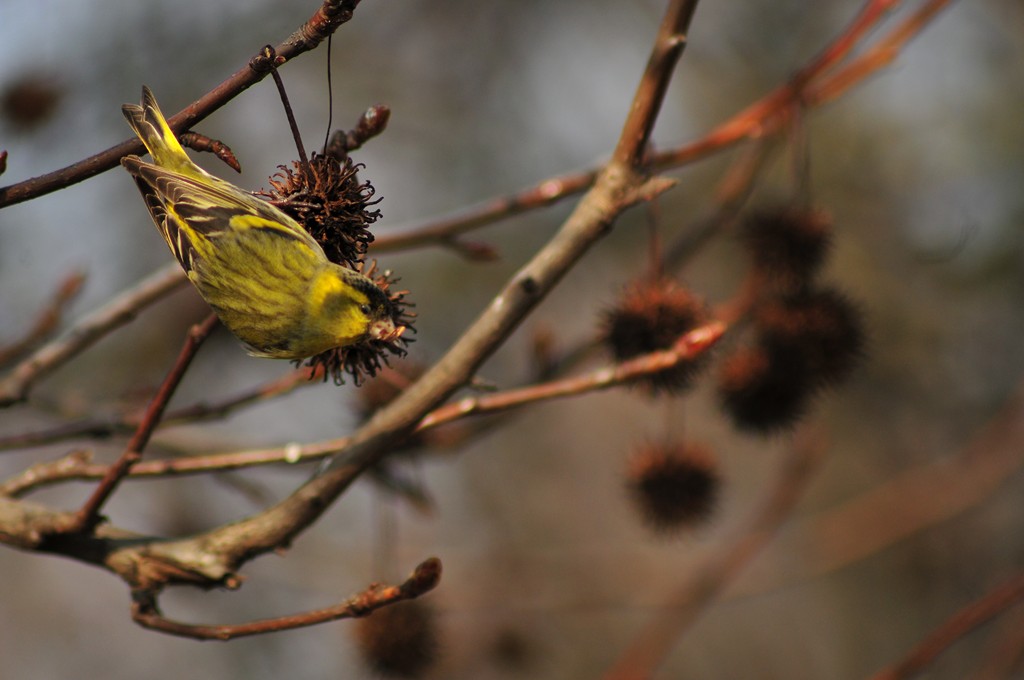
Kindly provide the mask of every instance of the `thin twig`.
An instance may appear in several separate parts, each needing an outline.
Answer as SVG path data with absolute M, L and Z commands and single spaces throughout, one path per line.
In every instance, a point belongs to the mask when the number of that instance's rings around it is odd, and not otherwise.
M 535 185 L 515 193 L 490 199 L 476 206 L 462 210 L 452 215 L 429 221 L 396 234 L 383 233 L 376 237 L 372 247 L 379 252 L 402 250 L 431 245 L 446 245 L 460 235 L 517 215 L 553 204 L 567 198 L 581 194 L 593 185 L 600 170 L 595 168 L 578 173 L 572 173 L 546 179 Z
M 8 365 L 33 349 L 52 335 L 59 325 L 68 307 L 82 289 L 85 279 L 85 274 L 81 272 L 74 272 L 66 277 L 61 283 L 50 301 L 41 311 L 27 332 L 19 339 L 0 347 L 0 366 Z
M 737 594 L 761 593 L 800 583 L 865 559 L 905 540 L 926 528 L 933 527 L 960 515 L 987 499 L 1024 464 L 1024 451 L 1020 445 L 1024 438 L 1024 380 L 987 424 L 978 430 L 956 456 L 913 467 L 830 509 L 800 520 L 770 548 L 769 553 L 748 575 L 747 583 L 737 589 Z M 779 565 L 785 564 L 785 571 L 779 574 Z
M 670 2 L 661 24 L 629 113 L 612 157 L 612 163 L 636 169 L 641 167 L 657 117 L 665 98 L 675 66 L 687 44 L 687 34 L 692 17 L 697 5 L 696 1 Z
M 239 173 L 241 172 L 241 166 L 233 152 L 229 146 L 221 141 L 193 131 L 178 134 L 178 140 L 182 145 L 200 152 L 207 152 L 212 153 L 232 169 Z
M 694 359 L 715 345 L 725 333 L 726 326 L 719 322 L 714 322 L 682 336 L 670 349 L 650 353 L 619 364 L 591 371 L 583 375 L 564 378 L 522 388 L 485 395 L 467 397 L 436 409 L 424 417 L 416 429 L 417 433 L 451 422 L 468 415 L 493 414 L 509 409 L 552 399 L 568 397 L 605 389 L 631 382 L 638 378 L 668 370 L 682 362 Z
M 30 387 L 41 378 L 63 365 L 110 332 L 134 319 L 138 312 L 169 294 L 188 280 L 178 264 L 174 263 L 166 266 L 116 297 L 108 303 L 75 323 L 70 330 L 61 337 L 45 345 L 13 368 L 0 382 L 0 409 L 27 398 Z
M 978 667 L 970 676 L 971 680 L 1010 680 L 1015 677 L 1019 678 L 1024 667 L 1024 608 L 1015 608 L 1000 625 L 998 630 L 993 633 L 979 659 Z
M 944 622 L 909 652 L 907 656 L 892 666 L 872 676 L 870 680 L 903 680 L 913 677 L 930 666 L 940 654 L 966 635 L 1005 611 L 1012 606 L 1024 599 L 1024 572 L 1015 576 L 965 607 Z
M 199 348 L 218 322 L 217 315 L 211 314 L 203 322 L 190 328 L 180 353 L 170 371 L 149 404 L 137 429 L 118 461 L 111 465 L 100 483 L 86 502 L 79 510 L 77 514 L 79 532 L 89 532 L 101 519 L 100 510 L 129 471 L 141 458 L 143 451 L 184 374 Z
M 348 156 L 350 152 L 360 148 L 368 141 L 384 132 L 390 117 L 390 108 L 382 103 L 370 107 L 361 115 L 354 128 L 348 131 L 336 130 L 325 143 L 324 150 L 325 154 L 341 162 Z
M 296 147 L 302 169 L 308 183 L 313 184 L 312 173 L 299 128 L 284 85 L 277 66 L 284 61 L 279 59 L 272 45 L 268 45 L 263 48 L 263 55 L 270 67 L 270 71 L 279 94 L 282 104 Z
M 178 636 L 200 640 L 228 640 L 243 637 L 295 629 L 346 618 L 353 618 L 365 616 L 376 610 L 402 601 L 416 598 L 434 589 L 439 583 L 442 569 L 440 559 L 429 558 L 417 566 L 411 576 L 398 586 L 372 585 L 363 592 L 333 607 L 241 624 L 209 625 L 186 624 L 165 618 L 158 610 L 152 593 L 140 593 L 132 607 L 132 618 L 143 627 Z
M 116 167 L 121 158 L 129 154 L 141 154 L 144 150 L 140 140 L 132 138 L 72 165 L 20 183 L 0 188 L 0 208 L 35 198 L 71 185 Z M 360 0 L 325 0 L 315 13 L 290 37 L 274 48 L 278 57 L 287 61 L 315 48 L 341 25 L 350 19 Z M 266 77 L 269 73 L 246 64 L 209 92 L 177 114 L 167 120 L 174 132 L 188 130 L 217 110 L 239 94 Z
M 784 127 L 792 106 L 811 107 L 823 105 L 854 85 L 859 84 L 874 70 L 888 64 L 905 45 L 910 36 L 909 27 L 918 33 L 938 11 L 923 9 L 894 32 L 885 51 L 887 62 L 877 59 L 870 70 L 864 66 L 865 55 L 853 62 L 848 69 L 830 76 L 829 71 L 849 55 L 891 11 L 900 2 L 896 0 L 869 0 L 845 30 L 792 78 L 694 141 L 652 153 L 649 160 L 652 170 L 667 170 L 689 164 L 747 140 L 764 139 Z M 490 199 L 474 207 L 409 228 L 397 234 L 381 234 L 372 247 L 381 252 L 428 246 L 446 246 L 457 236 L 526 212 L 548 206 L 583 192 L 593 185 L 599 173 L 598 167 L 546 179 L 516 193 Z M 929 5 L 944 5 L 952 0 L 932 0 Z M 813 84 L 826 77 L 825 84 L 818 88 Z
M 897 25 L 888 35 L 877 41 L 869 48 L 835 73 L 831 74 L 807 90 L 806 101 L 810 104 L 819 106 L 835 99 L 854 86 L 864 81 L 875 72 L 890 65 L 911 40 L 919 34 L 936 15 L 950 4 L 953 0 L 930 0 Z
M 683 335 L 672 348 L 640 356 L 620 364 L 598 368 L 585 374 L 459 400 L 439 407 L 426 415 L 415 428 L 414 434 L 421 434 L 466 417 L 489 415 L 547 400 L 581 395 L 627 383 L 640 377 L 672 368 L 679 362 L 693 359 L 712 348 L 726 330 L 723 324 L 715 322 Z M 351 436 L 307 444 L 294 444 L 282 447 L 138 462 L 128 474 L 133 478 L 146 478 L 220 472 L 263 465 L 314 461 L 340 453 L 351 444 Z M 108 466 L 92 462 L 90 457 L 78 451 L 56 460 L 37 464 L 0 484 L 0 495 L 18 496 L 40 487 L 73 480 L 78 481 L 102 478 L 108 471 Z
M 289 394 L 299 388 L 317 384 L 317 379 L 322 375 L 317 368 L 304 367 L 290 372 L 281 377 L 218 401 L 200 402 L 168 411 L 159 423 L 159 428 L 222 418 L 243 407 Z M 139 423 L 139 416 L 124 416 L 102 419 L 92 418 L 35 431 L 19 433 L 0 437 L 0 451 L 40 446 L 70 439 L 85 438 L 104 439 L 115 435 L 133 432 Z

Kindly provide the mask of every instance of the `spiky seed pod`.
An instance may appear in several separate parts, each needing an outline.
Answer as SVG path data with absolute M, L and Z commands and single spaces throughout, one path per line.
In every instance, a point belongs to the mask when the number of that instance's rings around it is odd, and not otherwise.
M 741 237 L 749 251 L 755 266 L 766 278 L 786 290 L 794 290 L 810 282 L 825 260 L 831 244 L 832 228 L 831 218 L 822 211 L 793 207 L 779 207 L 754 211 L 741 223 L 740 230 Z
M 490 654 L 494 661 L 496 666 L 511 674 L 515 673 L 522 677 L 528 674 L 534 664 L 537 654 L 534 643 L 525 632 L 512 628 L 506 628 L 498 631 L 490 646 Z
M 714 507 L 720 486 L 720 479 L 715 458 L 709 449 L 700 445 L 678 442 L 646 443 L 631 456 L 626 473 L 627 487 L 646 524 L 658 532 L 669 533 L 707 521 Z
M 47 123 L 63 102 L 66 93 L 57 78 L 51 75 L 42 73 L 26 73 L 8 83 L 0 94 L 0 114 L 12 127 L 28 130 L 37 128 Z
M 799 356 L 778 347 L 753 346 L 737 350 L 722 361 L 718 378 L 718 390 L 723 408 L 738 429 L 759 433 L 767 433 L 788 428 L 795 424 L 804 413 L 808 403 L 815 391 L 815 384 L 809 378 L 803 362 Z
M 357 172 L 364 167 L 346 157 L 342 163 L 332 157 L 314 153 L 309 160 L 309 174 L 297 160 L 290 166 L 279 166 L 279 172 L 270 178 L 270 190 L 256 192 L 298 221 L 321 245 L 329 260 L 354 269 L 362 262 L 368 247 L 374 238 L 369 228 L 380 216 L 380 211 L 370 207 L 380 202 L 374 196 L 375 190 L 369 182 L 360 182 Z
M 865 336 L 861 311 L 843 294 L 835 289 L 826 287 L 817 289 L 808 289 L 767 302 L 759 310 L 755 319 L 755 325 L 762 344 L 777 348 L 776 353 L 791 354 L 800 358 L 811 381 L 824 386 L 834 385 L 847 377 L 864 353 Z
M 386 677 L 401 678 L 423 678 L 436 662 L 439 655 L 439 635 L 433 609 L 427 604 L 419 600 L 408 600 L 377 610 L 368 616 L 357 621 L 354 629 L 356 645 L 365 663 L 374 671 Z
M 387 340 L 364 340 L 354 344 L 332 349 L 305 360 L 306 365 L 316 369 L 323 368 L 324 381 L 329 375 L 337 385 L 344 383 L 345 374 L 351 376 L 356 386 L 361 385 L 366 378 L 375 376 L 388 362 L 391 355 L 402 357 L 406 355 L 406 348 L 413 340 L 409 335 L 415 333 L 414 322 L 416 314 L 411 311 L 412 303 L 406 301 L 407 290 L 392 290 L 392 286 L 399 281 L 388 270 L 378 273 L 376 262 L 372 262 L 364 271 L 362 265 L 356 268 L 373 281 L 390 299 L 392 311 L 392 319 L 396 328 L 405 327 L 405 332 L 398 337 Z M 297 360 L 295 365 L 301 365 L 303 360 Z
M 659 350 L 669 349 L 683 334 L 696 328 L 706 321 L 707 313 L 703 302 L 691 292 L 670 278 L 664 277 L 656 279 L 640 279 L 627 285 L 614 305 L 604 313 L 603 340 L 617 360 L 621 361 Z M 705 362 L 699 359 L 684 361 L 673 367 L 641 379 L 641 383 L 653 393 L 679 391 L 689 387 L 696 372 Z

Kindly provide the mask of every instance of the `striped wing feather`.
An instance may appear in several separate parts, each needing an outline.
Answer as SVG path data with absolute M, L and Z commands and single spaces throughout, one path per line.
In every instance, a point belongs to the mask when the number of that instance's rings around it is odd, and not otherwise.
M 247 194 L 212 176 L 204 177 L 202 181 L 145 162 L 133 155 L 122 160 L 123 165 L 133 176 L 154 221 L 161 230 L 168 245 L 186 272 L 191 272 L 195 267 L 196 258 L 207 257 L 218 240 L 231 230 L 259 229 L 275 231 L 282 237 L 298 242 L 323 258 L 322 249 L 309 234 L 290 218 L 267 202 Z

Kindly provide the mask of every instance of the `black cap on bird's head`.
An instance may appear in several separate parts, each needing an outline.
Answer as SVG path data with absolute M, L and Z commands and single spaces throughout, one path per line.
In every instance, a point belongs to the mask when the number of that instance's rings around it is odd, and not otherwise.
M 396 309 L 387 294 L 370 280 L 363 276 L 353 282 L 353 286 L 368 299 L 361 307 L 361 311 L 370 319 L 366 335 L 371 339 L 389 342 L 397 339 L 405 332 L 405 326 L 396 326 L 394 319 Z

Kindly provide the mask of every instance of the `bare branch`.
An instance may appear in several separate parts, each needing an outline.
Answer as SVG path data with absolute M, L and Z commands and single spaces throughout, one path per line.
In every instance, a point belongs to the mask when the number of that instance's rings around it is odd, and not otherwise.
M 222 418 L 243 407 L 289 394 L 299 388 L 316 384 L 322 373 L 318 368 L 303 367 L 290 372 L 281 377 L 220 400 L 207 402 L 200 402 L 168 411 L 158 424 L 159 428 Z M 119 434 L 132 433 L 139 425 L 139 416 L 127 415 L 122 417 L 100 419 L 92 418 L 64 424 L 36 431 L 14 434 L 0 438 L 0 450 L 19 449 L 44 445 L 75 438 L 106 438 Z
M 27 397 L 30 387 L 41 378 L 63 365 L 110 332 L 134 319 L 138 312 L 162 298 L 187 282 L 187 277 L 176 262 L 159 270 L 97 310 L 75 323 L 71 329 L 60 338 L 45 345 L 13 368 L 0 382 L 0 408 L 22 401 Z
M 84 180 L 113 168 L 125 154 L 141 154 L 144 150 L 140 139 L 133 138 L 62 169 L 13 185 L 0 188 L 0 208 L 35 198 Z M 315 48 L 341 25 L 349 20 L 360 0 L 325 0 L 315 13 L 292 35 L 273 49 L 283 63 Z M 182 111 L 168 119 L 171 128 L 177 133 L 190 129 L 242 92 L 265 78 L 270 72 L 247 64 L 233 74 L 205 95 Z
M 966 635 L 1024 599 L 1024 572 L 1015 576 L 965 607 L 948 619 L 911 650 L 906 657 L 894 665 L 872 676 L 870 680 L 902 680 L 915 676 L 932 664 L 937 657 L 954 643 Z
M 132 607 L 132 619 L 144 627 L 183 637 L 201 640 L 228 640 L 248 636 L 295 629 L 346 618 L 353 618 L 365 616 L 376 610 L 404 600 L 414 599 L 434 589 L 441 579 L 441 562 L 436 558 L 429 558 L 416 567 L 411 576 L 398 586 L 372 585 L 363 592 L 342 603 L 328 608 L 241 624 L 209 625 L 186 624 L 168 619 L 162 616 L 151 593 L 139 593 Z
M 118 461 L 110 467 L 98 486 L 77 514 L 78 524 L 72 531 L 79 532 L 87 532 L 93 529 L 101 519 L 100 510 L 129 471 L 141 458 L 143 451 L 184 374 L 202 343 L 219 322 L 217 315 L 211 314 L 203 322 L 189 329 L 185 342 L 173 366 L 149 404 L 137 429 Z
M 221 141 L 193 131 L 178 134 L 178 139 L 183 146 L 202 152 L 211 152 L 232 169 L 239 173 L 241 172 L 241 167 L 236 157 L 231 149 L 228 145 Z
M 930 0 L 893 29 L 887 36 L 879 40 L 862 54 L 838 71 L 808 89 L 806 101 L 814 105 L 820 105 L 833 100 L 854 86 L 864 81 L 875 72 L 891 64 L 913 38 L 917 36 L 938 13 L 949 5 L 952 0 Z
M 620 364 L 599 369 L 586 374 L 487 395 L 468 397 L 436 409 L 423 418 L 415 431 L 419 432 L 451 422 L 468 415 L 490 414 L 551 399 L 575 396 L 624 384 L 642 377 L 670 369 L 682 362 L 693 359 L 711 348 L 724 334 L 726 326 L 718 321 L 685 334 L 669 349 L 640 356 Z
M 575 396 L 624 384 L 643 376 L 669 369 L 683 361 L 691 360 L 711 349 L 723 335 L 727 327 L 717 321 L 683 335 L 670 349 L 639 356 L 626 362 L 596 369 L 585 374 L 459 400 L 454 403 L 441 406 L 429 413 L 417 425 L 413 433 L 421 434 L 466 417 L 493 414 L 551 399 Z M 129 477 L 144 478 L 220 472 L 263 465 L 314 461 L 343 452 L 352 440 L 349 436 L 306 444 L 292 444 L 282 447 L 138 462 L 130 469 Z M 83 452 L 75 451 L 57 460 L 37 464 L 0 484 L 0 495 L 18 496 L 40 487 L 73 480 L 79 481 L 103 478 L 108 472 L 109 466 L 92 462 L 91 457 Z
M 736 594 L 747 595 L 781 588 L 825 574 L 865 559 L 908 539 L 916 533 L 961 515 L 989 497 L 1024 466 L 1024 449 L 1019 445 L 1024 439 L 1024 381 L 999 411 L 978 431 L 956 456 L 909 468 L 835 507 L 798 521 L 773 544 L 763 559 L 753 568 Z M 780 573 L 779 564 L 785 564 L 785 570 Z
M 868 53 L 860 57 L 847 69 L 828 78 L 820 88 L 814 86 L 851 53 L 892 10 L 901 0 L 868 0 L 847 28 L 791 79 L 693 142 L 651 153 L 648 161 L 652 169 L 663 170 L 688 164 L 747 140 L 763 139 L 783 129 L 794 106 L 809 107 L 823 105 L 845 90 L 864 81 L 871 71 L 882 66 L 881 58 L 876 55 L 871 70 L 864 66 Z M 585 191 L 596 181 L 600 169 L 595 168 L 549 178 L 516 193 L 491 199 L 465 211 L 412 227 L 401 233 L 381 235 L 373 245 L 379 252 L 445 244 L 457 236 L 507 218 L 547 206 Z M 920 31 L 941 7 L 931 7 L 948 4 L 949 0 L 931 0 L 928 6 L 919 11 L 887 40 L 883 51 L 889 63 L 903 49 L 912 32 Z M 649 132 L 639 129 L 630 132 L 646 142 Z M 664 43 L 666 53 L 672 49 L 673 39 L 670 35 Z M 685 40 L 680 32 L 676 40 Z
M 81 272 L 74 272 L 66 277 L 61 283 L 49 304 L 40 312 L 32 325 L 22 338 L 4 346 L 0 346 L 0 366 L 8 365 L 31 350 L 51 336 L 58 326 L 67 308 L 81 290 L 85 280 L 85 275 Z

